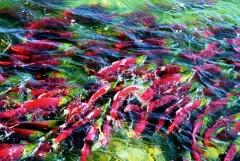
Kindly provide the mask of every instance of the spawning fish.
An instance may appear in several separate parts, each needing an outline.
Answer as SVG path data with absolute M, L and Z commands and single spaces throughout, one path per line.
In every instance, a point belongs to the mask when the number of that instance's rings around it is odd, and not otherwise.
M 195 101 L 188 103 L 183 107 L 179 109 L 176 113 L 176 118 L 175 116 L 174 120 L 170 126 L 168 127 L 167 134 L 171 134 L 169 133 L 172 132 L 175 128 L 179 126 L 183 120 L 184 119 L 186 118 L 188 114 L 195 110 L 200 106 L 201 102 L 200 100 L 195 100 Z
M 99 71 L 98 74 L 104 77 L 106 75 L 114 75 L 112 74 L 118 73 L 132 66 L 136 65 L 137 59 L 138 58 L 124 58 L 126 59 L 122 59 L 113 63 L 112 64 L 111 66 L 106 68 Z
M 24 102 L 21 107 L 22 108 L 26 109 L 26 111 L 32 111 L 38 109 L 45 109 L 49 108 L 58 107 L 61 101 L 61 98 L 55 97 L 49 97 L 45 98 L 41 98 L 37 99 Z
M 126 87 L 122 90 L 117 93 L 114 97 L 113 104 L 112 102 L 112 107 L 110 111 L 110 116 L 114 119 L 116 119 L 118 116 L 118 109 L 123 103 L 126 98 L 132 94 L 136 93 L 139 89 L 139 87 L 135 86 L 129 86 L 127 87 Z
M 58 18 L 44 18 L 40 20 L 35 22 L 30 23 L 25 26 L 26 29 L 37 29 L 54 30 L 65 31 L 70 24 L 70 22 L 66 20 Z
M 91 97 L 88 102 L 88 104 L 92 104 L 96 101 L 103 95 L 107 93 L 110 88 L 110 84 L 107 84 L 105 85 L 101 87 L 99 87 L 101 88 L 97 90 Z
M 92 111 L 86 116 L 81 120 L 80 120 L 72 125 L 72 126 L 65 129 L 59 133 L 57 137 L 56 137 L 54 142 L 57 144 L 58 144 L 63 140 L 67 138 L 72 134 L 74 130 L 83 126 L 91 121 L 91 120 L 96 119 L 101 115 L 101 110 L 97 108 L 96 109 L 92 109 L 94 110 Z
M 134 129 L 133 129 L 136 135 L 137 136 L 139 137 L 143 132 L 148 124 L 148 120 L 149 114 L 144 111 L 140 113 L 139 114 L 139 118 L 137 122 L 134 127 Z
M 14 161 L 20 159 L 23 154 L 24 150 L 24 146 L 19 144 L 2 144 L 4 143 L 0 144 L 0 160 L 5 161 Z
M 218 129 L 222 127 L 224 127 L 232 123 L 233 123 L 234 119 L 234 116 L 226 116 L 228 117 L 221 118 L 216 121 L 213 126 L 207 129 L 204 134 L 204 145 L 208 146 L 212 146 L 211 141 L 211 135 Z
M 20 44 L 12 46 L 11 45 L 10 52 L 12 52 L 17 53 L 21 55 L 25 55 L 38 54 L 42 52 L 47 51 L 54 50 L 58 48 L 60 44 L 57 42 L 52 41 L 48 40 L 33 40 L 29 42 L 24 44 Z
M 230 147 L 229 147 L 224 159 L 224 161 L 232 161 L 236 155 L 238 151 L 238 146 L 235 144 L 231 144 Z

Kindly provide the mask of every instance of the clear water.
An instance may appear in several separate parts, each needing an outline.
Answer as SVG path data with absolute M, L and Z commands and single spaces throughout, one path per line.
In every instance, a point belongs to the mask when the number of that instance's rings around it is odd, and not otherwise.
M 239 100 L 240 90 L 240 77 L 239 73 L 240 65 L 240 0 L 179 0 L 145 1 L 141 0 L 117 1 L 98 0 L 94 1 L 54 0 L 50 1 L 40 0 L 0 0 L 0 160 L 73 160 L 109 161 L 114 160 L 144 161 L 181 160 L 240 160 L 240 142 L 239 138 L 240 126 Z

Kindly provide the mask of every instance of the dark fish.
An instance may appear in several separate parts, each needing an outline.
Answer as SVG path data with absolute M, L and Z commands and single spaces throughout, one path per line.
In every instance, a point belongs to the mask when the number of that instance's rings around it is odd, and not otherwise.
M 108 23 L 112 21 L 112 16 L 106 13 L 105 8 L 104 8 L 100 6 L 94 5 L 96 6 L 80 6 L 73 9 L 69 9 L 65 10 L 63 14 L 67 19 L 76 21 L 76 22 L 88 25 L 97 24 L 103 24 Z
M 150 28 L 155 26 L 156 24 L 156 18 L 153 16 L 145 12 L 139 11 L 135 11 L 137 12 L 133 12 L 129 14 L 122 15 L 125 19 L 126 20 L 122 23 L 126 25 L 133 24 L 131 25 L 141 24 L 143 26 L 148 27 Z
M 32 39 L 35 40 L 33 39 L 42 40 L 47 40 L 45 39 L 61 42 L 71 42 L 71 39 L 73 39 L 74 35 L 72 32 L 62 31 L 63 32 L 56 31 L 52 31 L 45 30 L 43 31 L 31 31 L 24 37 L 30 40 Z
M 166 31 L 170 32 L 179 31 L 183 31 L 187 29 L 187 26 L 186 26 L 182 24 L 162 24 L 154 26 L 155 29 Z
M 218 39 L 231 38 L 235 38 L 237 37 L 237 33 L 234 29 L 226 28 L 214 28 L 212 32 L 214 33 L 214 37 Z

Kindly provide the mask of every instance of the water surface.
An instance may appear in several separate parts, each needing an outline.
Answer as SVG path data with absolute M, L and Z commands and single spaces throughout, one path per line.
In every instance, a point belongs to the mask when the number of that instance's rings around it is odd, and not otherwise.
M 240 142 L 239 138 L 240 126 L 239 100 L 240 88 L 239 80 L 240 58 L 240 0 L 198 0 L 126 1 L 111 1 L 97 0 L 93 1 L 55 0 L 50 1 L 40 0 L 0 0 L 0 7 L 0 160 L 83 160 L 100 160 L 104 161 L 117 160 L 141 161 L 166 160 L 218 160 L 240 160 Z

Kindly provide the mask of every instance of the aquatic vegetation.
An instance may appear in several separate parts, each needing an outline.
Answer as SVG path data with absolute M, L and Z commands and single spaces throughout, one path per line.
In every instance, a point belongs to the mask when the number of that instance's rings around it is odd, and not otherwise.
M 0 68 L 0 160 L 82 160 L 139 160 L 143 159 L 154 160 L 238 160 L 240 155 L 240 146 L 239 139 L 240 127 L 239 103 L 240 35 L 239 23 L 230 27 L 218 25 L 218 20 L 211 20 L 216 23 L 193 29 L 195 19 L 189 24 L 176 17 L 175 21 L 160 20 L 154 7 L 176 7 L 177 10 L 197 8 L 205 6 L 209 8 L 221 5 L 219 1 L 205 0 L 198 3 L 183 0 L 178 3 L 170 1 L 163 4 L 155 3 L 150 7 L 153 11 L 113 12 L 103 5 L 73 5 L 69 8 L 63 7 L 57 10 L 58 16 L 43 16 L 27 18 L 25 14 L 15 15 L 13 8 L 1 9 L 0 13 L 7 15 L 20 22 L 15 24 L 19 29 L 14 30 L 4 33 L 5 29 L 0 28 Z M 43 6 L 69 5 L 63 1 L 58 3 L 54 1 Z M 29 4 L 38 6 L 37 2 L 33 1 Z M 183 17 L 187 18 L 187 14 L 183 11 Z M 4 16 L 3 21 L 10 21 Z M 137 152 L 141 157 L 135 156 Z

